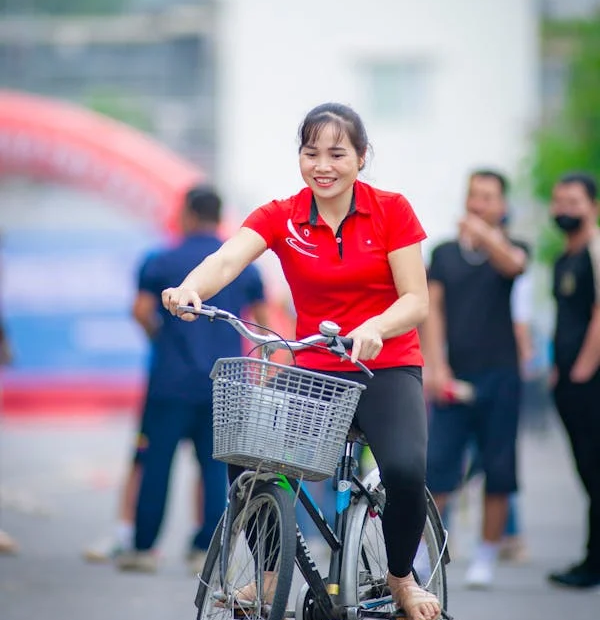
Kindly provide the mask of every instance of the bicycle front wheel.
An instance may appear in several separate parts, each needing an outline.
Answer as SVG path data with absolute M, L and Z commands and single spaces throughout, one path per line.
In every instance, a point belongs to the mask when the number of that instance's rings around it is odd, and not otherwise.
M 273 484 L 262 484 L 255 489 L 248 501 L 235 508 L 229 518 L 222 519 L 211 541 L 196 598 L 199 620 L 207 618 L 247 618 L 271 620 L 283 620 L 293 575 L 296 543 L 296 529 L 292 498 L 287 492 Z
M 372 510 L 366 497 L 362 496 L 351 508 L 347 532 L 344 543 L 341 579 L 341 592 L 344 606 L 356 606 L 367 605 L 379 611 L 393 613 L 395 608 L 392 603 L 378 603 L 378 599 L 385 599 L 389 594 L 387 583 L 387 558 L 380 515 L 385 503 L 385 491 L 376 471 L 370 473 L 367 488 L 371 487 L 380 510 Z M 437 510 L 431 496 L 427 492 L 427 512 L 425 525 L 418 551 L 413 566 L 413 573 L 417 581 L 437 596 L 443 609 L 447 609 L 448 596 L 446 578 L 446 566 L 448 556 L 445 550 L 444 538 Z

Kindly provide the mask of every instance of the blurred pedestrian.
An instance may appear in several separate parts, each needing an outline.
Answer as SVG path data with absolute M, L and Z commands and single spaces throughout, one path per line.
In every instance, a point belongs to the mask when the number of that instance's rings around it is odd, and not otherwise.
M 210 326 L 206 320 L 188 324 L 174 318 L 160 304 L 161 290 L 180 281 L 201 260 L 215 252 L 222 245 L 217 235 L 221 214 L 221 200 L 212 188 L 201 186 L 189 191 L 182 215 L 183 241 L 175 247 L 151 254 L 141 267 L 138 293 L 134 303 L 133 314 L 152 342 L 152 352 L 145 404 L 136 459 L 140 466 L 140 479 L 136 510 L 133 548 L 116 556 L 116 565 L 123 570 L 154 572 L 157 567 L 157 558 L 154 548 L 163 519 L 173 455 L 179 442 L 187 437 L 192 440 L 200 468 L 205 495 L 203 524 L 192 535 L 187 555 L 188 562 L 194 572 L 200 572 L 212 534 L 225 507 L 227 479 L 225 464 L 212 459 L 212 385 L 209 375 L 215 361 L 221 357 L 241 356 L 241 339 L 228 325 L 216 323 Z M 256 267 L 250 265 L 226 288 L 213 298 L 213 302 L 239 315 L 249 309 L 257 323 L 266 324 L 263 284 Z
M 0 318 L 0 368 L 11 363 L 12 359 L 12 354 L 8 338 L 3 323 L 1 316 Z M 17 553 L 18 549 L 18 544 L 15 539 L 2 529 L 0 529 L 0 554 L 4 555 Z M 0 401 L 1 399 L 1 391 L 0 393 Z
M 517 348 L 510 308 L 511 292 L 515 278 L 524 272 L 528 259 L 526 245 L 508 237 L 502 225 L 506 215 L 507 181 L 503 175 L 493 170 L 479 170 L 470 175 L 464 216 L 460 222 L 458 238 L 441 244 L 433 250 L 429 271 L 430 314 L 424 325 L 425 358 L 428 369 L 428 390 L 434 401 L 431 406 L 427 481 L 442 514 L 451 493 L 459 487 L 463 474 L 465 453 L 474 440 L 485 477 L 485 494 L 481 540 L 466 575 L 466 586 L 471 587 L 487 587 L 492 584 L 501 541 L 506 523 L 509 496 L 517 490 L 516 461 L 516 442 L 519 408 L 520 382 Z M 451 402 L 453 392 L 458 392 L 459 402 Z
M 8 365 L 12 362 L 12 352 L 9 340 L 6 331 L 4 327 L 2 318 L 0 316 L 0 367 Z
M 140 416 L 140 425 L 135 437 L 135 442 L 131 459 L 122 484 L 117 511 L 117 519 L 112 533 L 97 540 L 83 550 L 83 558 L 89 563 L 106 563 L 116 559 L 116 557 L 126 551 L 132 551 L 134 544 L 135 516 L 141 475 L 141 463 L 147 441 L 144 429 L 146 403 L 144 399 Z M 198 476 L 193 480 L 192 497 L 194 530 L 201 529 L 204 517 L 204 493 L 202 477 Z M 191 553 L 189 560 L 192 571 L 197 572 L 193 561 L 195 554 Z
M 566 241 L 565 251 L 555 263 L 553 292 L 557 309 L 554 343 L 553 395 L 556 406 L 569 438 L 578 473 L 589 500 L 587 549 L 583 560 L 563 571 L 549 574 L 550 581 L 565 586 L 584 588 L 600 585 L 600 232 L 598 226 L 598 188 L 595 180 L 591 175 L 574 173 L 562 177 L 554 187 L 550 212 L 559 228 L 565 233 Z

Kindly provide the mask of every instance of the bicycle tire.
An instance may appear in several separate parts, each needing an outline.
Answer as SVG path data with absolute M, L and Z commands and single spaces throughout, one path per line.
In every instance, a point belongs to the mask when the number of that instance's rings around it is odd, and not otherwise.
M 344 546 L 340 584 L 341 603 L 345 606 L 353 607 L 359 606 L 366 600 L 382 598 L 390 593 L 386 583 L 387 569 L 387 560 L 379 513 L 372 510 L 367 498 L 363 494 L 350 508 Z M 447 609 L 448 599 L 446 572 L 446 565 L 449 560 L 444 543 L 444 536 L 437 508 L 427 490 L 427 507 L 426 520 L 421 544 L 414 563 L 413 572 L 417 581 L 437 596 L 443 609 Z M 368 489 L 375 492 L 381 510 L 385 502 L 385 492 L 377 470 L 373 470 L 363 482 Z M 395 609 L 394 605 L 390 604 L 377 608 L 381 611 L 389 611 L 391 615 Z M 424 574 L 428 566 L 432 575 Z M 423 566 L 417 566 L 420 560 Z
M 227 520 L 222 517 L 210 543 L 195 601 L 198 610 L 197 619 L 202 620 L 209 617 L 237 618 L 264 618 L 270 620 L 282 620 L 285 614 L 294 568 L 296 544 L 296 524 L 292 498 L 285 490 L 268 482 L 256 487 L 248 501 L 234 508 L 235 513 Z M 253 600 L 239 598 L 240 590 L 249 584 L 258 582 L 264 584 L 264 572 L 267 562 L 270 569 L 278 574 L 276 585 L 271 603 L 262 601 L 262 596 L 255 596 Z M 229 549 L 225 583 L 222 583 L 220 566 L 222 549 Z M 268 560 L 264 557 L 269 550 L 276 551 L 276 557 Z M 249 539 L 255 538 L 256 544 L 252 542 L 253 550 L 249 549 Z M 268 526 L 270 534 L 262 531 Z M 271 532 L 277 532 L 279 536 L 272 536 Z M 274 542 L 277 537 L 279 541 L 278 546 Z

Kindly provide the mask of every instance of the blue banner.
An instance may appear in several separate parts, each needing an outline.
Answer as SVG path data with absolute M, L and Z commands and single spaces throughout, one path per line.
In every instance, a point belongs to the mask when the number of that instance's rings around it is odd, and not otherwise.
M 164 241 L 155 233 L 128 230 L 88 231 L 9 230 L 2 234 L 2 263 L 1 268 L 2 310 L 5 326 L 14 354 L 14 363 L 9 375 L 68 375 L 105 373 L 138 374 L 143 370 L 147 354 L 147 347 L 142 330 L 131 318 L 131 307 L 136 291 L 137 269 L 147 252 L 159 246 Z

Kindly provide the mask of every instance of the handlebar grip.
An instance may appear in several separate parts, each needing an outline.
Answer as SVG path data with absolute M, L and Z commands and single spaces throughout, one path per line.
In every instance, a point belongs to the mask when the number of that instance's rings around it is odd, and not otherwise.
M 353 348 L 353 344 L 354 342 L 353 338 L 343 337 L 338 337 L 339 340 L 346 350 L 350 350 Z
M 195 307 L 191 305 L 183 306 L 182 305 L 178 306 L 178 309 L 191 314 L 200 315 L 206 315 L 220 318 L 228 314 L 214 306 L 209 305 L 205 304 L 201 304 L 201 311 L 195 309 Z

